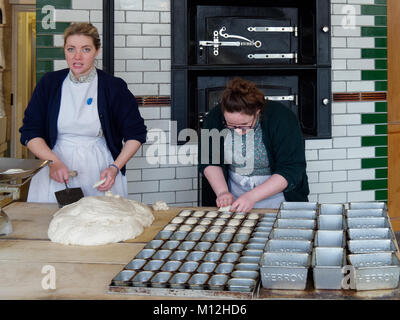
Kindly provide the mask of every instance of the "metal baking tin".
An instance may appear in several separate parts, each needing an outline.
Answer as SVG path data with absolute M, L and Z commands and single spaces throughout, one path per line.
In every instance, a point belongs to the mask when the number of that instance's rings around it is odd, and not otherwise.
M 143 266 L 147 261 L 148 260 L 142 259 L 138 259 L 136 258 L 132 260 L 125 266 L 125 269 L 132 270 L 137 270 L 142 268 Z
M 280 210 L 286 210 L 284 209 L 293 210 L 317 210 L 318 206 L 318 203 L 316 202 L 282 202 L 280 206 Z
M 149 260 L 143 268 L 143 270 L 148 271 L 156 271 L 160 269 L 161 267 L 165 262 L 164 260 Z
M 260 260 L 261 256 L 242 256 L 239 258 L 239 262 L 241 263 L 245 263 L 258 264 Z
M 267 236 L 263 237 L 253 237 L 249 239 L 249 244 L 256 243 L 260 244 L 264 244 L 264 246 L 267 241 L 268 241 L 268 237 Z
M 173 233 L 173 231 L 165 230 L 161 230 L 155 237 L 154 239 L 157 240 L 166 240 L 170 238 L 170 237 Z
M 306 253 L 310 254 L 312 250 L 312 243 L 311 241 L 303 240 L 282 240 L 270 239 L 267 243 L 265 249 L 265 251 L 270 252 L 287 252 L 296 253 L 294 252 L 302 253 Z
M 248 243 L 246 247 L 246 249 L 248 249 L 253 250 L 251 249 L 258 250 L 263 250 L 265 246 L 266 241 L 265 243 L 260 243 L 254 242 L 252 243 Z
M 159 272 L 152 277 L 150 283 L 152 287 L 161 288 L 165 288 L 167 285 L 168 280 L 171 278 L 172 274 L 171 272 Z
M 147 286 L 150 279 L 154 274 L 154 272 L 152 271 L 141 271 L 136 274 L 132 280 L 132 284 L 137 287 L 145 287 Z
M 230 274 L 233 270 L 235 266 L 234 264 L 230 263 L 220 263 L 215 270 L 215 273 L 218 274 Z
M 148 242 L 144 248 L 147 249 L 157 249 L 165 242 L 162 240 L 150 240 L 152 241 Z
M 187 273 L 191 273 L 195 271 L 198 268 L 199 264 L 198 262 L 193 261 L 189 261 L 184 263 L 183 263 L 179 270 L 181 272 Z
M 210 242 L 198 242 L 194 249 L 194 250 L 201 251 L 205 251 L 209 250 L 212 245 L 212 243 Z
M 383 217 L 378 217 L 374 218 L 348 218 L 347 221 L 347 227 L 351 229 L 354 228 L 390 228 L 390 224 L 387 218 Z
M 345 210 L 345 208 L 343 204 L 320 204 L 319 207 L 319 215 L 343 215 Z
M 133 278 L 134 275 L 135 277 L 136 271 L 126 270 L 122 270 L 124 271 L 119 272 L 113 279 L 112 281 L 113 285 L 120 286 L 130 285 L 130 279 Z
M 315 229 L 316 225 L 316 223 L 314 219 L 277 219 L 274 225 L 274 228 L 281 228 L 300 229 Z
M 387 204 L 384 202 L 349 202 L 348 207 L 349 205 L 349 209 L 382 209 L 387 210 Z
M 207 284 L 211 291 L 212 290 L 223 290 L 224 286 L 226 285 L 229 278 L 227 275 L 221 274 L 215 274 L 217 275 L 213 275 L 209 280 Z
M 346 210 L 346 214 L 347 218 L 361 218 L 380 217 L 387 217 L 387 211 L 386 211 L 382 209 L 348 209 L 350 210 Z
M 180 244 L 180 242 L 175 240 L 170 240 L 168 241 L 167 241 L 163 244 L 161 248 L 163 249 L 167 249 L 171 250 L 177 248 Z
M 151 257 L 156 251 L 157 250 L 151 249 L 142 249 L 136 256 L 135 258 L 140 259 L 147 259 Z
M 346 252 L 344 248 L 330 247 L 332 248 L 322 247 L 317 247 L 313 249 L 312 260 L 313 275 L 314 285 L 315 289 L 341 289 L 342 282 L 343 278 L 342 268 L 346 265 Z
M 169 286 L 172 288 L 179 289 L 183 289 L 187 286 L 185 285 L 190 276 L 192 275 L 189 273 L 183 272 L 181 273 L 177 273 L 172 276 L 169 280 Z
M 208 280 L 210 276 L 207 274 L 197 273 L 192 275 L 188 282 L 188 286 L 192 289 L 198 290 L 202 290 L 204 289 L 204 285 Z
M 184 250 L 176 250 L 178 251 L 174 251 L 169 258 L 171 260 L 175 260 L 179 261 L 185 259 L 185 258 L 188 254 L 188 251 Z
M 274 228 L 269 235 L 270 240 L 271 239 L 286 240 L 305 240 L 312 241 L 314 237 L 314 232 L 316 232 L 312 229 L 294 229 Z
M 233 263 L 238 261 L 240 256 L 238 253 L 230 252 L 228 252 L 223 255 L 221 259 L 222 262 L 226 262 Z
M 161 270 L 163 271 L 174 272 L 178 270 L 182 264 L 182 262 L 180 261 L 168 261 L 162 266 Z
M 221 258 L 222 254 L 221 252 L 209 252 L 209 254 L 208 252 L 204 258 L 204 261 L 215 262 L 219 260 Z
M 255 271 L 247 271 L 241 270 L 237 270 L 233 272 L 231 274 L 233 278 L 243 278 L 254 279 L 254 280 L 258 279 L 259 275 L 259 272 Z
M 346 226 L 345 219 L 343 215 L 319 215 L 317 219 L 318 230 L 345 230 Z
M 357 254 L 365 253 L 382 252 L 395 252 L 396 250 L 395 244 L 394 244 L 393 240 L 387 239 L 370 239 L 368 240 L 350 240 L 346 243 L 348 243 L 348 249 L 350 253 Z
M 196 242 L 192 241 L 183 241 L 178 248 L 178 250 L 189 250 L 193 249 L 196 244 Z
M 315 219 L 316 217 L 316 210 L 280 210 L 278 213 L 277 218 L 282 219 Z
M 217 242 L 216 244 L 215 242 L 211 248 L 212 251 L 216 251 L 217 252 L 221 251 L 225 251 L 228 246 L 228 243 L 219 243 Z M 239 245 L 241 244 L 237 244 L 235 245 Z M 243 245 L 242 246 L 243 248 Z M 228 250 L 229 252 L 229 249 Z
M 263 288 L 271 289 L 305 290 L 307 281 L 308 271 L 311 264 L 311 255 L 306 253 L 289 253 L 265 252 L 261 258 L 260 263 L 260 274 Z
M 213 272 L 217 265 L 216 263 L 210 262 L 204 262 L 200 264 L 197 270 L 197 272 L 202 273 L 209 273 Z
M 361 229 L 349 229 L 347 230 L 348 238 L 351 240 L 359 240 L 378 239 L 394 239 L 394 236 L 391 229 L 389 228 L 369 228 L 364 229 L 360 228 Z
M 314 242 L 314 246 L 319 247 L 340 247 L 345 248 L 346 242 L 345 232 L 340 230 L 318 230 L 315 235 Z
M 388 252 L 383 253 L 359 254 L 352 254 L 348 255 L 348 261 L 355 269 L 355 286 L 356 290 L 367 290 L 390 289 L 397 288 L 398 286 L 400 271 L 400 264 L 399 260 L 395 254 Z
M 255 263 L 241 263 L 241 262 L 235 265 L 235 267 L 236 270 L 252 271 L 256 271 L 259 270 L 259 265 Z
M 253 290 L 256 284 L 256 281 L 253 279 L 237 278 L 233 278 L 228 281 L 228 290 L 238 291 L 249 292 Z

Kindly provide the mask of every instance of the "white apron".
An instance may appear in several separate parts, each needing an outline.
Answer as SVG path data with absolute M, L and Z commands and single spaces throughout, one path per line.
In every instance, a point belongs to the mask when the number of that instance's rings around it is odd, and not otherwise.
M 63 83 L 60 110 L 57 126 L 58 126 L 58 134 L 56 144 L 52 150 L 57 156 L 67 167 L 70 171 L 75 170 L 78 172 L 78 177 L 69 178 L 68 187 L 81 187 L 85 196 L 101 196 L 105 194 L 93 188 L 93 184 L 100 180 L 100 174 L 105 169 L 114 161 L 101 130 L 101 125 L 98 114 L 97 105 L 97 88 L 98 80 L 97 75 L 91 82 L 79 83 L 73 83 L 67 76 Z M 33 177 L 30 186 L 28 196 L 28 202 L 57 202 L 54 193 L 57 191 L 65 189 L 65 184 L 57 182 L 50 178 L 49 173 L 49 168 L 45 167 Z M 110 191 L 127 198 L 127 182 L 126 177 L 119 172 L 114 185 Z

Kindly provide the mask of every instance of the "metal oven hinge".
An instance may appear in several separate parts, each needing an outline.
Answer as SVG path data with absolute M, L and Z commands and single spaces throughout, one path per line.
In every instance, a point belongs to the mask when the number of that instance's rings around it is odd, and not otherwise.
M 213 33 L 213 41 L 199 41 L 200 50 L 203 50 L 203 47 L 214 47 L 213 54 L 218 57 L 219 53 L 219 47 L 224 46 L 236 47 L 245 46 L 253 46 L 257 48 L 261 47 L 262 44 L 261 41 L 256 40 L 256 41 L 248 39 L 244 37 L 236 35 L 231 35 L 223 32 L 226 31 L 226 27 L 222 27 L 219 31 L 215 30 Z M 219 36 L 226 39 L 230 38 L 231 39 L 237 39 L 243 41 L 220 41 Z
M 294 59 L 295 64 L 296 63 L 298 62 L 298 58 L 297 53 L 287 53 L 283 54 L 277 53 L 279 54 L 249 54 L 248 57 L 250 59 Z
M 248 27 L 247 30 L 251 32 L 287 32 L 294 33 L 294 36 L 297 37 L 298 35 L 298 27 L 296 26 L 292 27 Z

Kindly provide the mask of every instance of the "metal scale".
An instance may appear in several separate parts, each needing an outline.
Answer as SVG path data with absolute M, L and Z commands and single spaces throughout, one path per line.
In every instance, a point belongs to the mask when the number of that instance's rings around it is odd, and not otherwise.
M 24 159 L 6 158 L 0 158 L 0 236 L 9 235 L 12 231 L 12 225 L 10 220 L 6 213 L 1 209 L 13 201 L 20 199 L 20 188 L 28 182 L 33 176 L 50 162 L 49 160 Z M 8 172 L 12 169 L 19 169 L 18 172 Z

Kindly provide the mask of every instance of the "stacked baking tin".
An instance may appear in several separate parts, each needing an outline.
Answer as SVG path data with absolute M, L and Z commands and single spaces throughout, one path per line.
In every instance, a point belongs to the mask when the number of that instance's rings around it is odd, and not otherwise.
M 112 286 L 122 286 L 160 288 L 251 292 L 255 289 L 259 279 L 259 261 L 277 214 L 262 215 L 255 213 L 250 214 L 212 211 L 205 211 L 183 210 L 138 253 L 112 281 Z
M 349 203 L 349 208 L 346 212 L 346 216 L 348 228 L 347 232 L 348 238 L 347 246 L 348 248 L 348 264 L 353 267 L 353 287 L 357 290 L 391 289 L 398 287 L 400 269 L 400 265 L 398 257 L 398 249 L 393 230 L 388 219 L 386 203 Z
M 277 217 L 260 261 L 260 268 L 262 284 L 264 288 L 273 289 L 283 289 L 304 290 L 306 286 L 308 273 L 311 263 L 312 245 L 316 226 L 317 214 L 317 203 L 293 202 L 283 202 L 280 207 Z

